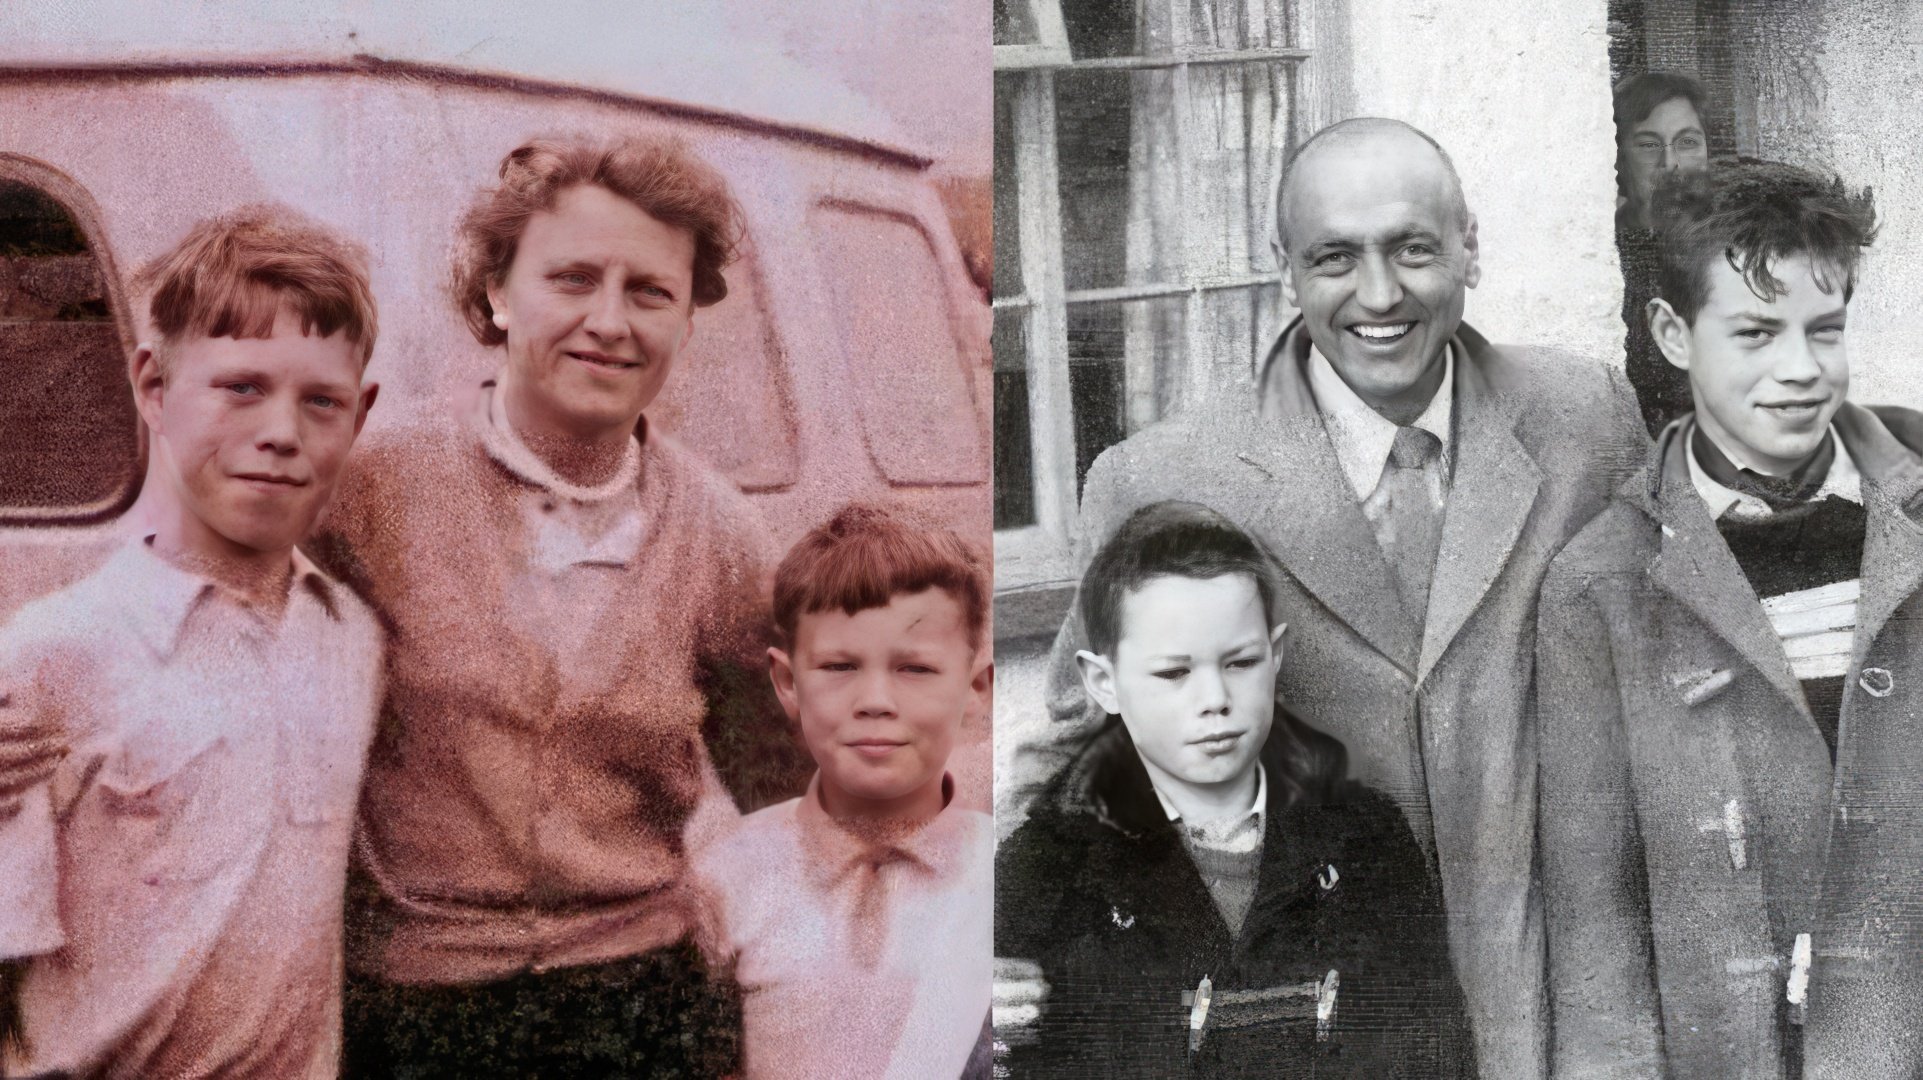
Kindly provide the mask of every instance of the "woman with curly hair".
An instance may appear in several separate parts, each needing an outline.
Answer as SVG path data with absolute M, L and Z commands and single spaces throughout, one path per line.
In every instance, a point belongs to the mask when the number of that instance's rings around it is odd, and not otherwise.
M 536 139 L 514 150 L 464 219 L 454 292 L 469 331 L 502 359 L 445 417 L 390 433 L 369 447 L 330 522 L 321 554 L 380 612 L 391 636 L 384 722 L 369 760 L 347 933 L 350 976 L 346 1064 L 349 1075 L 716 1075 L 734 1069 L 740 1008 L 733 983 L 702 960 L 703 907 L 688 882 L 683 836 L 698 807 L 733 814 L 715 764 L 748 807 L 798 793 L 808 772 L 765 677 L 767 534 L 739 491 L 645 420 L 705 307 L 721 300 L 743 224 L 723 178 L 675 141 Z

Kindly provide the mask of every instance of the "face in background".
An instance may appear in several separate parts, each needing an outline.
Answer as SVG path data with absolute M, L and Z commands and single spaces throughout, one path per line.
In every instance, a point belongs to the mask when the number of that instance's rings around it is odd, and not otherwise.
M 820 771 L 824 807 L 836 817 L 926 819 L 942 809 L 942 779 L 957 735 L 969 711 L 986 709 L 993 668 L 972 642 L 962 605 L 947 590 L 932 588 L 895 596 L 884 606 L 848 614 L 838 608 L 803 614 L 796 627 L 793 654 L 771 648 L 772 675 L 778 695 L 791 718 L 798 721 L 804 739 Z
M 1787 475 L 1819 449 L 1832 419 L 1848 393 L 1849 371 L 1844 338 L 1846 311 L 1841 274 L 1831 269 L 1822 276 L 1830 289 L 1821 288 L 1809 257 L 1800 254 L 1773 261 L 1769 271 L 1784 287 L 1772 301 L 1762 300 L 1724 258 L 1710 260 L 1708 298 L 1692 324 L 1684 322 L 1663 299 L 1650 302 L 1651 330 L 1670 363 L 1688 372 L 1698 422 L 1735 464 L 1771 475 Z
M 359 349 L 341 331 L 326 337 L 303 335 L 299 315 L 283 307 L 268 338 L 195 337 L 168 344 L 165 371 L 152 347 L 143 346 L 134 357 L 133 379 L 143 419 L 150 429 L 157 473 L 166 481 L 161 496 L 178 504 L 182 544 L 191 552 L 214 558 L 283 554 L 308 535 L 331 498 L 353 443 L 379 388 L 363 382 Z
M 1119 714 L 1158 787 L 1185 789 L 1206 798 L 1250 777 L 1272 726 L 1283 626 L 1270 628 L 1256 581 L 1243 573 L 1209 578 L 1156 576 L 1125 596 L 1120 607 L 1121 633 L 1111 658 L 1085 651 L 1078 655 L 1087 691 L 1107 712 Z
M 625 440 L 665 384 L 676 356 L 692 335 L 694 238 L 690 231 L 663 223 L 624 198 L 596 185 L 579 185 L 561 192 L 553 208 L 530 217 L 507 275 L 487 291 L 497 324 L 504 327 L 512 393 L 507 403 L 512 422 L 529 433 L 583 442 Z
M 1700 118 L 1687 97 L 1675 97 L 1662 102 L 1646 117 L 1619 135 L 1619 151 L 1629 199 L 1646 227 L 1650 225 L 1646 215 L 1660 176 L 1669 171 L 1698 171 L 1708 168 L 1707 142 Z
M 1435 149 L 1413 132 L 1392 129 L 1331 136 L 1312 146 L 1297 162 L 1281 207 L 1287 243 L 1284 297 L 1300 310 L 1309 335 L 1347 385 L 1374 409 L 1402 424 L 1423 412 L 1442 380 L 1444 348 L 1461 323 L 1467 289 L 1479 282 L 1478 246 L 1473 218 L 1460 215 L 1458 186 Z

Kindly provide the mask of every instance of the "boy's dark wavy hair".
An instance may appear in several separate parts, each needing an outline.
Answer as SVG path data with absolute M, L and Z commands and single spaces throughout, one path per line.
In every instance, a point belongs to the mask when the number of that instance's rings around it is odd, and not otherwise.
M 1155 578 L 1172 576 L 1202 580 L 1241 574 L 1253 579 L 1270 622 L 1276 621 L 1276 564 L 1253 537 L 1216 511 L 1196 503 L 1165 500 L 1136 510 L 1097 551 L 1081 582 L 1078 601 L 1090 650 L 1112 658 L 1123 632 L 1123 606 L 1127 596 Z M 1290 801 L 1325 791 L 1346 773 L 1346 750 L 1340 741 L 1305 724 L 1286 709 L 1279 696 L 1265 761 L 1281 760 Z
M 1877 225 L 1871 190 L 1850 192 L 1839 177 L 1825 178 L 1809 170 L 1777 162 L 1740 158 L 1714 160 L 1703 173 L 1670 172 L 1658 185 L 1651 205 L 1662 247 L 1658 294 L 1689 324 L 1707 303 L 1712 260 L 1722 257 L 1763 301 L 1773 301 L 1786 286 L 1771 273 L 1772 265 L 1786 257 L 1807 256 L 1825 293 L 1840 288 L 1846 303 L 1852 294 L 1861 253 L 1874 241 Z

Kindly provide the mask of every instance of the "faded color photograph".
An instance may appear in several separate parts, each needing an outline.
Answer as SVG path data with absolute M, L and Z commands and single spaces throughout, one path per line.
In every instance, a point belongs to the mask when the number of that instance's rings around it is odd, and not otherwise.
M 502 5 L 13 5 L 0 23 L 0 356 L 14 376 L 0 392 L 0 1077 L 986 1076 L 990 1058 L 990 458 L 990 11 L 946 4 L 764 5 L 654 12 L 598 3 L 548 13 Z
M 1923 130 L 1892 104 L 1917 76 L 1915 11 L 1892 3 L 1562 2 L 1548 4 L 1243 2 L 1207 7 L 1010 0 L 996 36 L 996 1025 L 998 1062 L 1014 1076 L 1899 1077 L 1923 1070 L 1919 717 L 1905 690 L 1923 559 L 1915 411 L 1923 391 L 1903 340 L 1920 215 L 1911 160 Z

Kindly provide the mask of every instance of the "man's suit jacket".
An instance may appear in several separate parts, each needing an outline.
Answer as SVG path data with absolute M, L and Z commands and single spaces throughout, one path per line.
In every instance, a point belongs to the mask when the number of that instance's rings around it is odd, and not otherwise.
M 1802 1038 L 1806 1077 L 1858 1078 L 1923 1076 L 1923 618 L 1923 413 L 1844 406 L 1835 425 L 1861 471 L 1867 522 L 1858 613 L 1834 765 L 1772 625 L 1689 479 L 1680 424 L 1668 429 L 1649 463 L 1555 561 L 1544 589 L 1539 644 L 1542 853 L 1556 1076 L 1780 1077 L 1796 934 L 1809 933 L 1813 944 Z
M 1535 746 L 1529 711 L 1538 589 L 1552 555 L 1590 519 L 1642 458 L 1647 441 L 1627 387 L 1600 364 L 1550 350 L 1496 348 L 1465 325 L 1454 339 L 1456 355 L 1452 478 L 1427 617 L 1419 624 L 1399 601 L 1388 564 L 1340 466 L 1306 381 L 1309 337 L 1298 322 L 1285 331 L 1260 371 L 1257 408 L 1231 408 L 1156 424 L 1102 454 L 1088 476 L 1083 499 L 1081 566 L 1134 509 L 1169 498 L 1207 503 L 1261 539 L 1284 570 L 1275 617 L 1289 624 L 1280 681 L 1283 699 L 1302 719 L 1346 743 L 1357 779 L 1396 798 L 1441 875 L 1454 959 L 1475 1033 L 1483 1077 L 1535 1080 L 1545 1067 L 1541 923 L 1534 874 Z M 1056 642 L 1050 675 L 1050 709 L 1070 745 L 1100 725 L 1082 694 L 1073 659 L 1084 632 L 1072 613 Z

